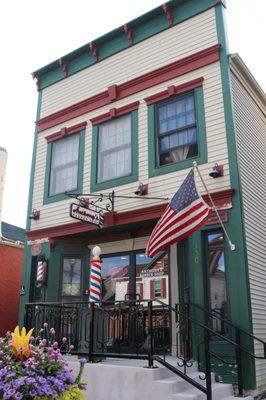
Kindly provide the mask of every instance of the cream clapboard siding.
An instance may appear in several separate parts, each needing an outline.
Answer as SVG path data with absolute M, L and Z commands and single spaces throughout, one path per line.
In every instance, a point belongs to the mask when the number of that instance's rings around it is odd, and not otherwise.
M 265 211 L 266 201 L 266 179 L 265 171 L 266 149 L 266 134 L 265 103 L 264 106 L 264 115 L 260 108 L 239 80 L 234 73 L 231 73 L 235 126 L 237 142 L 237 149 L 243 198 L 244 220 L 246 241 L 248 261 L 251 301 L 254 336 L 255 335 L 266 342 L 266 315 L 265 311 L 266 299 L 266 215 Z M 257 386 L 266 385 L 266 360 L 256 360 L 256 370 Z M 257 354 L 264 355 L 257 344 L 255 349 Z
M 207 48 L 217 43 L 217 39 L 215 19 L 215 9 L 213 8 L 165 31 L 151 37 L 136 45 L 110 57 L 105 60 L 79 72 L 43 90 L 41 116 L 41 118 L 87 98 L 107 89 L 107 87 L 113 84 L 120 84 L 132 79 L 152 70 Z
M 204 80 L 203 86 L 204 96 L 206 131 L 208 151 L 208 163 L 200 166 L 202 172 L 211 191 L 216 191 L 230 188 L 227 147 L 221 82 L 220 63 L 216 62 L 208 66 L 133 95 L 117 102 L 112 106 L 119 107 L 137 100 L 141 101 L 139 109 L 139 181 L 149 182 L 149 195 L 154 197 L 159 196 L 172 196 L 176 191 L 188 172 L 188 169 L 171 173 L 148 179 L 148 147 L 147 124 L 147 105 L 142 99 L 163 90 L 173 84 L 178 85 L 203 76 Z M 67 200 L 43 205 L 43 200 L 47 143 L 44 137 L 61 129 L 60 126 L 45 131 L 39 134 L 34 182 L 33 207 L 41 211 L 41 218 L 37 221 L 32 221 L 31 230 L 74 222 L 69 216 L 69 204 L 72 200 Z M 89 121 L 86 131 L 85 157 L 84 170 L 83 193 L 88 193 L 90 189 L 90 172 L 92 127 Z M 118 212 L 140 208 L 159 203 L 159 201 L 146 201 L 141 198 L 135 200 L 115 199 L 115 208 Z M 110 106 L 106 106 L 70 121 L 63 126 L 71 126 L 82 121 L 86 121 L 109 110 Z M 225 176 L 218 179 L 209 178 L 209 173 L 215 162 L 224 164 Z M 136 189 L 138 183 L 136 182 L 115 188 L 115 194 L 120 195 L 132 195 Z M 199 188 L 202 193 L 204 188 L 199 183 Z

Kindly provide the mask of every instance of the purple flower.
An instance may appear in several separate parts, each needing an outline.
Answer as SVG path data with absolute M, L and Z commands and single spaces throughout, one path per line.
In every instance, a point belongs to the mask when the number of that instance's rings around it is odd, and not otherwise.
M 79 363 L 83 365 L 87 363 L 87 360 L 85 358 L 81 358 L 80 360 L 79 358 Z
M 58 347 L 58 342 L 56 341 L 53 343 L 53 347 Z
M 56 329 L 52 328 L 51 327 L 50 332 L 52 335 L 55 334 L 55 330 Z

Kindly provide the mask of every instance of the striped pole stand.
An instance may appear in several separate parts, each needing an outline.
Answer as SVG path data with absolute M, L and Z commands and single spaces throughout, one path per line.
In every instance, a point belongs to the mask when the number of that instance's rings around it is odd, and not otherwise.
M 36 281 L 39 282 L 43 282 L 44 280 L 44 262 L 42 261 L 38 261 L 37 270 L 37 274 Z
M 101 293 L 101 262 L 100 258 L 101 250 L 99 246 L 95 246 L 92 250 L 93 257 L 91 263 L 90 280 L 89 297 L 89 301 L 92 302 L 98 302 L 100 301 Z M 98 306 L 97 303 L 96 306 Z

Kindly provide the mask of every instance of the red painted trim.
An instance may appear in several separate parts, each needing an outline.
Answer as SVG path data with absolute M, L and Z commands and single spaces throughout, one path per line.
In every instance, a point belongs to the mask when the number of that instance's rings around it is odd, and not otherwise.
M 108 87 L 108 93 L 110 101 L 115 101 L 117 98 L 117 85 L 113 84 L 115 85 L 110 85 L 112 86 Z
M 52 142 L 75 133 L 85 130 L 87 123 L 88 122 L 83 122 L 74 126 L 61 128 L 61 130 L 46 137 L 47 142 Z
M 172 12 L 168 4 L 163 4 L 162 9 L 163 7 L 163 10 L 166 15 L 167 20 L 169 28 L 170 27 L 174 26 L 173 25 L 173 17 Z
M 147 73 L 117 86 L 117 96 L 116 100 L 119 100 L 169 80 L 193 71 L 215 62 L 219 60 L 220 44 L 218 44 L 211 47 L 193 54 L 182 59 Z M 37 121 L 37 125 L 40 132 L 72 119 L 79 116 L 106 105 L 112 102 L 110 98 L 108 90 L 107 90 L 100 93 L 55 113 L 41 119 Z
M 129 44 L 132 45 L 133 43 L 133 31 L 131 27 L 127 24 L 126 23 L 123 27 L 126 34 L 127 32 L 127 36 Z
M 165 210 L 167 203 L 164 203 L 134 210 L 127 211 L 119 213 L 114 212 L 106 213 L 104 227 L 109 228 L 117 226 L 132 224 L 149 220 L 156 220 L 160 218 Z M 27 233 L 29 240 L 33 240 L 47 237 L 51 238 L 62 237 L 69 235 L 85 232 L 92 232 L 99 233 L 99 227 L 83 222 L 74 222 L 66 224 L 42 229 L 28 231 Z M 233 189 L 225 190 L 211 193 L 214 203 L 218 208 L 223 206 L 232 204 L 232 198 L 234 191 Z M 208 202 L 208 195 L 203 195 L 204 200 Z M 99 235 L 97 240 L 101 240 Z
M 138 109 L 140 102 L 138 101 L 133 103 L 132 103 L 119 108 L 113 108 L 108 111 L 110 112 L 105 113 L 91 119 L 90 120 L 93 126 L 109 120 L 115 117 L 118 117 L 135 110 Z
M 68 76 L 68 66 L 66 61 L 62 58 L 59 59 L 59 64 L 63 72 L 65 78 L 66 77 Z
M 149 105 L 155 103 L 159 101 L 167 98 L 171 96 L 183 93 L 196 88 L 202 85 L 204 78 L 202 77 L 185 83 L 178 86 L 174 86 L 174 85 L 168 87 L 167 90 L 160 92 L 146 98 L 144 98 L 145 102 Z
M 95 44 L 91 42 L 90 44 L 89 42 L 89 48 L 93 55 L 94 60 L 95 60 L 97 63 L 99 59 L 98 54 L 98 49 Z

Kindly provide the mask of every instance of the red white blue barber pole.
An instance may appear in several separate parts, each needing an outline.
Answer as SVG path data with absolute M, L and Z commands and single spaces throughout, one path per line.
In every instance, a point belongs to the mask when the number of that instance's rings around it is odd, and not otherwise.
M 36 280 L 38 283 L 42 283 L 44 280 L 44 261 L 38 261 L 37 268 L 37 275 Z
M 101 250 L 99 246 L 95 246 L 92 250 L 93 257 L 91 261 L 90 281 L 89 294 L 89 301 L 98 304 L 96 303 L 100 301 L 101 293 L 101 260 L 100 258 Z

